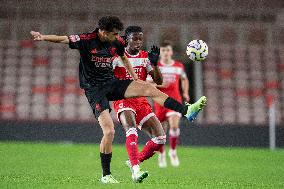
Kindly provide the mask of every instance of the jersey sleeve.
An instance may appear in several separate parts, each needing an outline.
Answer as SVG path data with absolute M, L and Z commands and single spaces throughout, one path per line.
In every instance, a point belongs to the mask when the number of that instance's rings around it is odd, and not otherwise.
M 92 39 L 96 38 L 97 34 L 95 33 L 85 33 L 81 34 L 76 34 L 68 36 L 69 40 L 69 46 L 71 49 L 75 49 L 82 50 L 87 42 L 91 39 Z
M 121 37 L 117 37 L 117 38 L 113 43 L 114 48 L 115 46 L 115 52 L 118 56 L 122 56 L 124 55 L 124 51 L 126 43 L 125 42 Z
M 149 59 L 148 58 L 146 64 L 146 68 L 148 75 L 153 69 L 153 68 Z

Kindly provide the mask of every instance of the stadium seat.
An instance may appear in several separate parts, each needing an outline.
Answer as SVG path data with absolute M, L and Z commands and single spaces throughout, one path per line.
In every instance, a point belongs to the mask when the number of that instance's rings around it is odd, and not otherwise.
M 66 119 L 93 120 L 93 115 L 83 91 L 79 89 L 78 71 L 79 53 L 71 50 L 66 46 L 62 46 L 57 44 L 41 43 L 35 43 L 29 40 L 21 41 L 15 41 L 10 40 L 0 43 L 0 61 L 4 64 L 0 68 L 0 83 L 1 87 L 0 94 L 11 95 L 12 97 L 5 102 L 5 106 L 1 105 L 0 113 L 1 117 L 11 118 L 34 119 Z M 218 45 L 210 48 L 210 52 L 206 61 L 203 65 L 203 74 L 204 94 L 208 96 L 208 105 L 205 109 L 203 118 L 201 123 L 207 123 L 211 124 L 215 123 L 230 124 L 235 123 L 248 124 L 255 123 L 264 126 L 267 122 L 267 110 L 268 106 L 265 102 L 265 96 L 269 95 L 273 95 L 277 104 L 277 123 L 284 120 L 284 115 L 280 112 L 284 112 L 284 82 L 282 78 L 284 70 L 284 51 L 280 46 L 271 47 L 269 52 L 264 53 L 265 47 L 261 45 Z
M 29 104 L 24 104 L 18 103 L 16 107 L 16 112 L 19 119 L 29 119 L 30 117 L 30 108 Z
M 48 106 L 47 115 L 48 119 L 55 120 L 60 120 L 62 117 L 61 113 L 62 111 L 61 106 L 57 104 L 53 104 L 55 105 L 50 105 Z
M 74 120 L 77 118 L 76 114 L 77 106 L 76 108 L 74 104 L 65 104 L 63 110 L 63 116 L 65 119 L 69 119 Z
M 78 110 L 78 116 L 80 120 L 91 120 L 89 119 L 93 118 L 93 113 L 91 109 L 88 105 L 89 104 L 85 103 L 81 105 Z

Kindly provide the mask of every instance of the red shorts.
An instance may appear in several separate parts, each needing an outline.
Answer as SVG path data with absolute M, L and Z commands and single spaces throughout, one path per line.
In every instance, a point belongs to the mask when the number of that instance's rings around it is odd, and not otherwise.
M 136 123 L 139 129 L 141 129 L 142 125 L 153 116 L 155 116 L 155 115 L 152 111 L 152 109 L 148 101 L 145 97 L 139 97 L 141 98 L 136 98 L 120 100 L 116 101 L 113 102 L 114 109 L 117 114 L 117 118 L 119 122 L 119 114 L 124 111 L 127 110 L 133 111 L 135 113 L 136 117 Z
M 178 115 L 176 116 L 182 117 L 182 115 L 178 112 L 171 110 L 159 105 L 160 104 L 154 103 L 154 106 L 155 114 L 161 123 L 162 122 L 167 121 L 167 118 L 173 115 Z

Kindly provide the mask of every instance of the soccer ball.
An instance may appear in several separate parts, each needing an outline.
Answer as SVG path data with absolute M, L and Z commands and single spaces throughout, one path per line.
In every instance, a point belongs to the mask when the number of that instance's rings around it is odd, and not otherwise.
M 187 46 L 186 53 L 192 61 L 197 62 L 204 60 L 205 60 L 208 54 L 208 47 L 207 45 L 204 41 L 200 40 L 192 40 Z

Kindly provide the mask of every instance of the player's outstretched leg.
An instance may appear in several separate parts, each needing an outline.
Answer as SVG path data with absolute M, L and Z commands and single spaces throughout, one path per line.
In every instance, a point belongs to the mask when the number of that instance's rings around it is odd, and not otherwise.
M 205 96 L 202 96 L 198 101 L 193 104 L 190 104 L 186 103 L 186 104 L 188 107 L 187 111 L 185 115 L 189 121 L 192 121 L 196 119 L 198 114 L 203 108 L 206 105 L 207 99 Z
M 144 96 L 150 97 L 157 103 L 164 107 L 175 111 L 180 113 L 186 117 L 189 121 L 192 121 L 196 119 L 198 114 L 203 108 L 206 104 L 207 100 L 205 96 L 202 96 L 198 101 L 193 104 L 188 104 L 184 105 L 180 103 L 174 99 L 170 97 L 156 88 L 156 87 L 149 83 L 141 81 L 133 81 L 128 87 L 125 93 L 125 98 L 131 98 L 135 97 Z
M 127 166 L 129 167 L 132 174 L 132 178 L 134 182 L 142 183 L 141 182 L 148 176 L 148 172 L 147 171 L 143 171 L 140 169 L 138 157 L 138 134 L 136 128 L 136 123 L 135 116 L 134 112 L 133 112 L 129 110 L 125 110 L 119 114 L 119 118 L 121 123 L 123 127 L 126 132 L 126 142 L 125 144 L 129 159 L 127 162 Z
M 109 111 L 108 109 L 102 112 L 98 118 L 98 120 L 103 132 L 103 137 L 101 141 L 100 147 L 101 167 L 102 165 L 103 174 L 101 180 L 102 183 L 107 184 L 116 183 L 120 183 L 111 175 L 110 166 L 112 155 L 112 143 L 114 136 L 114 125 L 110 116 Z
M 166 142 L 166 135 L 162 126 L 160 122 L 156 116 L 153 116 L 147 120 L 142 126 L 142 130 L 148 134 L 151 138 L 151 140 L 149 140 L 143 148 L 138 157 L 140 163 L 148 159 L 153 156 L 156 152 L 160 151 L 160 149 L 164 147 L 164 145 Z

